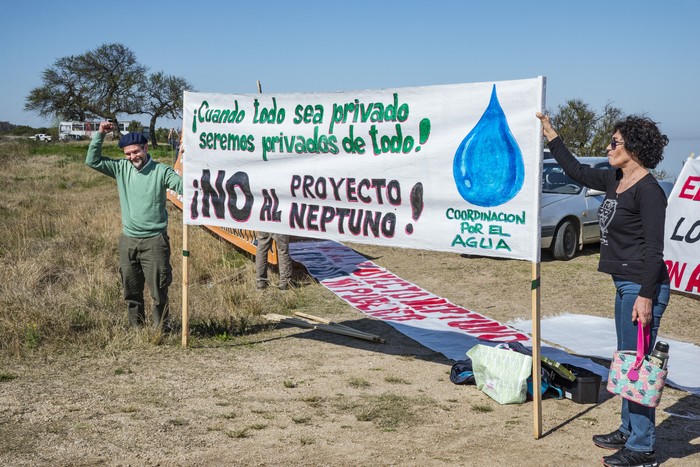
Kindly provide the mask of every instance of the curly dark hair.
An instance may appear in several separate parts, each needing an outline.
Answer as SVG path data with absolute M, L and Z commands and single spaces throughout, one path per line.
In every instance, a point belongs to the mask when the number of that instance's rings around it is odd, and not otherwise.
M 614 127 L 614 132 L 619 131 L 624 140 L 624 147 L 630 154 L 634 154 L 644 166 L 645 168 L 654 169 L 663 159 L 663 151 L 669 140 L 667 136 L 661 133 L 655 122 L 646 117 L 634 115 L 630 115 L 623 120 L 616 123 Z

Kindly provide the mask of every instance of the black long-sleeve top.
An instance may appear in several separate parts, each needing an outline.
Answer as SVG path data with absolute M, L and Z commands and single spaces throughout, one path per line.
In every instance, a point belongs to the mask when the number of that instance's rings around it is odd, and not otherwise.
M 598 169 L 579 163 L 562 142 L 561 138 L 557 137 L 548 143 L 551 153 L 569 177 L 590 188 L 605 191 L 606 195 L 598 211 L 601 234 L 600 239 L 600 258 L 598 270 L 612 275 L 619 279 L 631 281 L 641 285 L 639 296 L 647 298 L 655 298 L 656 285 L 669 282 L 668 272 L 663 259 L 665 214 L 667 203 L 665 194 L 652 174 L 648 174 L 627 190 L 621 193 L 615 193 L 623 173 L 619 170 Z

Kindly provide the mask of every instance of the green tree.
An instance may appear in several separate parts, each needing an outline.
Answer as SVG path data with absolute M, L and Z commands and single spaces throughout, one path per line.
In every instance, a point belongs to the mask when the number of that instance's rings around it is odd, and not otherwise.
M 113 119 L 116 123 L 118 114 L 138 114 L 143 97 L 141 92 L 148 68 L 139 64 L 133 51 L 122 44 L 114 43 L 102 45 L 81 55 L 60 58 L 42 74 L 43 80 L 42 85 L 30 91 L 25 103 L 25 109 L 38 112 L 42 117 L 58 117 L 69 120 L 85 120 L 91 118 Z
M 606 155 L 606 147 L 610 144 L 611 138 L 614 132 L 614 124 L 624 118 L 622 110 L 613 106 L 608 102 L 604 107 L 601 115 L 599 115 L 595 127 L 596 129 L 591 140 L 590 151 L 589 155 Z
M 593 135 L 596 116 L 595 112 L 590 109 L 588 105 L 579 99 L 573 99 L 558 107 L 556 112 L 551 117 L 552 123 L 561 137 L 566 143 L 570 150 L 577 155 L 584 155 L 590 140 Z
M 612 135 L 614 124 L 624 116 L 619 108 L 607 103 L 600 114 L 591 109 L 589 105 L 585 103 L 580 99 L 573 99 L 558 107 L 551 117 L 553 125 L 572 152 L 579 156 L 594 156 L 603 155 Z
M 151 75 L 144 81 L 142 91 L 145 98 L 141 108 L 141 112 L 150 116 L 149 131 L 152 147 L 157 149 L 158 133 L 156 130 L 156 123 L 158 118 L 163 117 L 169 117 L 176 119 L 182 117 L 183 97 L 184 90 L 193 90 L 193 86 L 183 78 L 170 75 L 166 75 L 162 72 L 158 72 Z
M 134 121 L 130 121 L 126 129 L 127 131 L 132 132 L 142 132 L 143 130 L 143 126 L 140 122 Z
M 140 90 L 146 77 L 147 68 L 139 64 L 133 51 L 122 44 L 105 44 L 92 51 L 87 52 L 81 56 L 81 72 L 86 80 L 94 86 L 86 107 L 91 114 L 104 118 L 110 118 L 116 121 L 118 113 L 131 115 L 138 114 L 143 97 Z
M 42 73 L 43 84 L 31 91 L 25 102 L 25 110 L 34 111 L 44 117 L 51 117 L 56 116 L 68 120 L 78 120 L 83 121 L 94 116 L 87 113 L 87 97 L 90 87 L 80 74 L 79 58 L 75 56 L 59 58 L 54 64 Z
M 132 115 L 145 114 L 150 116 L 149 128 L 153 147 L 157 147 L 156 124 L 158 118 L 168 116 L 176 119 L 182 117 L 182 96 L 184 90 L 193 90 L 192 85 L 183 78 L 158 72 L 148 76 L 148 68 L 139 64 L 133 51 L 122 44 L 114 43 L 102 45 L 81 55 L 60 58 L 42 73 L 42 85 L 31 90 L 25 101 L 25 109 L 36 112 L 43 117 L 57 117 L 64 120 L 112 119 L 116 124 L 118 115 Z

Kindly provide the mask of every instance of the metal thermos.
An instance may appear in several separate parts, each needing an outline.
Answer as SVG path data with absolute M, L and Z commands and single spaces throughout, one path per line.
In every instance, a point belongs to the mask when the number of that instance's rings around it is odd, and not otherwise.
M 655 346 L 649 357 L 649 360 L 651 364 L 656 366 L 661 369 L 665 369 L 667 366 L 669 355 L 669 346 L 668 342 L 658 341 Z

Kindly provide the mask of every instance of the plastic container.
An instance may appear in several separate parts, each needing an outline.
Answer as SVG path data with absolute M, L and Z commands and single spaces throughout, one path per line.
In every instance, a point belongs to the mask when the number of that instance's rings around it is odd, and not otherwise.
M 562 365 L 570 370 L 576 377 L 574 381 L 570 381 L 557 374 L 554 378 L 552 384 L 558 387 L 562 390 L 564 397 L 580 404 L 588 404 L 597 403 L 602 380 L 601 376 L 586 369 L 567 364 Z

